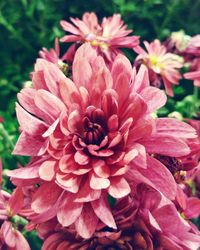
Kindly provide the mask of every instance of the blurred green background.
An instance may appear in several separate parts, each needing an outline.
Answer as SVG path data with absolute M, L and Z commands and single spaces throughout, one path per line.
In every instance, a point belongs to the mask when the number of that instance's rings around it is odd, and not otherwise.
M 135 34 L 141 36 L 141 41 L 146 40 L 151 41 L 156 38 L 163 40 L 173 31 L 183 29 L 187 34 L 192 35 L 200 33 L 200 21 L 199 17 L 200 9 L 200 0 L 114 0 L 110 1 L 94 0 L 83 1 L 77 0 L 70 1 L 58 0 L 0 0 L 0 116 L 4 118 L 4 122 L 0 126 L 0 154 L 3 159 L 4 169 L 12 169 L 16 167 L 18 163 L 24 165 L 28 160 L 21 157 L 11 156 L 13 146 L 18 136 L 18 125 L 15 116 L 15 107 L 16 95 L 22 87 L 25 81 L 29 80 L 29 73 L 33 70 L 33 65 L 38 55 L 38 51 L 43 47 L 53 47 L 55 37 L 61 37 L 64 33 L 60 27 L 59 22 L 62 19 L 68 20 L 70 16 L 75 17 L 81 17 L 84 12 L 89 11 L 95 11 L 100 19 L 105 16 L 110 16 L 114 13 L 121 13 L 122 18 L 129 28 L 133 29 Z M 176 94 L 175 99 L 169 99 L 167 106 L 161 110 L 159 115 L 166 115 L 175 110 L 181 112 L 184 117 L 193 118 L 198 108 L 193 92 L 193 84 L 186 82 L 182 82 L 182 87 L 177 87 L 175 91 Z M 39 243 L 35 239 L 35 234 L 29 234 L 29 238 L 32 243 L 32 249 L 40 249 Z M 10 184 L 4 179 L 4 188 L 9 189 L 11 188 Z M 132 59 L 133 53 L 128 55 Z

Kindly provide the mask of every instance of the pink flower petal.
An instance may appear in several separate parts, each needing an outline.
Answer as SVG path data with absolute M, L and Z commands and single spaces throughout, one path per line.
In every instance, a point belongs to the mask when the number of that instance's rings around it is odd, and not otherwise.
M 105 161 L 101 160 L 95 160 L 92 165 L 93 165 L 94 172 L 100 177 L 104 178 L 108 178 L 110 174 L 110 170 L 108 166 L 106 165 Z
M 148 105 L 148 109 L 149 113 L 155 112 L 158 109 L 165 105 L 167 98 L 164 92 L 157 88 L 153 87 L 148 87 L 144 89 L 140 92 L 140 94 L 147 104 Z
M 56 177 L 57 182 L 63 186 L 68 188 L 69 186 L 69 188 L 72 187 L 77 187 L 74 189 L 78 191 L 78 189 L 80 180 L 79 179 L 76 175 L 70 174 L 62 174 L 58 173 L 57 172 Z
M 137 69 L 133 68 L 133 78 L 132 76 L 133 85 L 134 89 L 139 93 L 144 89 L 149 86 L 149 78 L 148 71 L 145 65 L 142 64 L 139 69 L 138 73 L 136 75 L 136 70 Z M 142 53 L 144 51 L 141 47 L 137 46 L 143 51 L 139 51 Z
M 39 137 L 34 137 L 29 135 L 24 132 L 22 132 L 16 144 L 13 152 L 11 153 L 13 154 L 27 156 L 33 156 L 42 155 L 46 150 L 46 146 L 47 148 L 48 141 L 43 139 Z
M 178 120 L 171 118 L 159 118 L 157 119 L 156 120 L 156 133 L 163 136 L 173 136 L 179 138 L 195 138 L 197 137 L 196 132 L 194 128 L 188 124 Z
M 22 233 L 17 230 L 14 231 L 15 240 L 16 244 L 15 242 L 15 248 L 18 250 L 18 249 L 21 250 L 19 249 L 27 250 L 31 250 L 31 249 L 27 241 L 23 235 L 22 234 Z
M 103 195 L 97 200 L 91 202 L 93 203 L 91 203 L 95 213 L 101 221 L 107 225 L 108 226 L 112 228 L 117 229 L 112 213 L 108 202 L 107 195 Z
M 185 215 L 187 219 L 197 218 L 200 214 L 200 199 L 199 199 L 195 197 L 191 197 L 187 199 L 187 206 L 185 210 L 184 211 L 184 215 Z
M 115 165 L 111 166 L 113 165 L 110 166 L 111 170 L 111 172 L 110 176 L 118 176 L 123 175 L 129 170 L 129 166 L 128 165 L 124 165 L 125 164 L 121 165 Z
M 88 164 L 90 159 L 89 158 L 86 154 L 81 151 L 77 151 L 74 156 L 74 158 L 75 162 L 76 162 L 81 165 L 87 165 Z
M 90 177 L 90 187 L 95 190 L 105 189 L 109 187 L 110 183 L 109 179 L 103 178 L 98 177 L 95 173 L 92 173 Z
M 112 69 L 111 72 L 113 79 L 114 84 L 116 83 L 117 77 L 118 75 L 122 73 L 128 76 L 129 76 L 129 80 L 130 82 L 130 80 L 132 73 L 132 67 L 129 60 L 123 55 L 119 54 L 118 55 L 115 59 L 112 65 Z M 129 82 L 127 82 L 127 87 L 128 89 L 128 84 Z
M 59 207 L 58 209 L 57 216 L 59 223 L 64 227 L 70 226 L 73 223 L 77 220 L 80 215 L 82 211 L 83 205 L 82 203 L 76 203 L 69 200 L 66 196 L 65 199 Z
M 117 130 L 119 125 L 119 121 L 118 116 L 114 114 L 115 115 L 113 115 L 110 117 L 109 118 L 107 124 L 109 131 L 116 131 Z
M 123 159 L 124 164 L 128 164 L 133 160 L 134 160 L 135 157 L 138 156 L 138 152 L 137 149 L 134 148 L 132 149 L 126 153 Z
M 186 143 L 182 140 L 171 136 L 166 136 L 162 137 L 158 135 L 155 135 L 139 141 L 145 147 L 147 152 L 150 153 L 155 153 L 174 157 L 178 157 L 186 155 L 190 153 L 190 149 Z
M 129 185 L 127 181 L 124 178 L 120 177 L 112 177 L 110 180 L 111 183 L 109 188 L 108 191 L 111 196 L 118 199 L 119 198 L 125 197 L 125 196 L 129 194 L 131 190 Z
M 45 131 L 46 132 L 41 135 L 44 137 L 49 137 L 52 133 L 53 135 L 53 133 L 55 130 L 59 122 L 59 118 L 55 120 L 51 126 L 49 126 L 49 128 Z
M 174 178 L 170 172 L 162 163 L 155 159 L 151 157 L 148 157 L 147 160 L 147 168 L 145 169 L 140 168 L 139 171 L 149 180 L 153 183 L 157 190 L 158 190 L 163 193 L 166 197 L 172 200 L 176 197 L 177 184 L 176 183 L 174 179 Z
M 129 135 L 128 142 L 127 142 L 130 146 L 130 148 L 132 144 L 138 140 L 149 136 L 152 134 L 155 129 L 155 123 L 154 119 L 150 119 L 150 117 L 148 120 L 144 119 L 141 119 L 137 122 L 134 125 L 130 130 Z
M 31 88 L 23 88 L 20 93 L 17 95 L 20 103 L 22 107 L 30 113 L 43 120 L 48 124 L 51 124 L 54 120 L 54 118 L 49 114 L 44 112 L 37 107 L 34 100 L 37 91 L 35 89 Z
M 58 118 L 58 117 L 60 114 L 65 108 L 65 106 L 63 102 L 58 98 L 49 92 L 44 90 L 39 90 L 36 92 L 35 99 L 35 103 L 37 107 L 45 113 L 52 116 L 54 119 Z
M 9 170 L 7 173 L 8 176 L 11 177 L 23 179 L 34 179 L 39 177 L 39 167 L 41 166 L 32 166 L 34 167 L 29 167 L 21 168 L 13 170 Z
M 81 237 L 86 238 L 90 238 L 93 234 L 94 233 L 97 226 L 98 221 L 98 217 L 95 214 L 93 210 L 93 209 L 89 203 L 85 203 L 82 212 L 78 219 L 76 220 L 75 225 L 77 231 Z
M 52 207 L 62 193 L 62 189 L 55 184 L 54 182 L 49 182 L 51 183 L 46 183 L 42 184 L 34 194 L 32 200 L 31 208 L 37 213 L 41 213 L 46 211 Z
M 68 78 L 67 78 L 63 80 L 62 80 L 59 85 L 60 87 L 60 91 L 63 102 L 65 103 L 67 107 L 71 107 L 69 106 L 73 103 L 79 103 L 80 101 L 80 95 L 78 90 L 75 84 Z
M 3 238 L 5 242 L 10 248 L 14 248 L 16 244 L 16 240 L 13 234 L 14 234 L 13 231 L 11 222 L 5 221 L 4 222 L 1 227 L 1 231 Z
M 190 230 L 190 228 L 189 224 L 185 223 L 185 222 L 180 216 L 174 204 L 168 204 L 170 205 L 166 205 L 156 210 L 152 213 L 161 228 L 162 229 L 166 232 L 164 233 L 168 233 L 176 235 L 176 237 L 183 237 L 183 236 L 186 232 Z
M 41 165 L 39 169 L 39 174 L 41 179 L 48 181 L 50 181 L 55 177 L 56 167 L 56 161 L 44 161 Z
M 142 168 L 147 168 L 146 152 L 145 147 L 142 145 L 138 143 L 135 143 L 131 145 L 133 146 L 136 151 L 137 149 L 138 154 L 133 160 L 132 162 L 136 165 Z
M 22 108 L 19 104 L 16 104 L 16 113 L 18 121 L 20 125 L 21 130 L 22 130 L 28 133 L 28 134 L 35 135 L 41 135 L 47 128 L 47 124 L 44 122 L 35 117 Z
M 92 75 L 92 68 L 90 64 L 90 60 L 92 59 L 96 59 L 96 54 L 95 49 L 94 51 L 90 45 L 91 44 L 85 43 L 87 44 L 82 45 L 76 52 L 74 60 L 73 65 L 72 71 L 74 72 L 73 76 L 73 80 L 76 84 L 78 86 L 87 86 L 91 79 Z
M 76 27 L 68 22 L 63 20 L 61 20 L 60 24 L 64 30 L 76 35 L 79 35 L 80 33 Z
M 19 187 L 17 187 L 14 191 L 9 199 L 8 204 L 8 206 L 11 212 L 12 216 L 13 216 L 20 212 L 21 209 L 24 204 L 24 195 L 22 189 Z
M 82 184 L 81 188 L 77 194 L 75 200 L 74 198 L 74 202 L 89 202 L 95 200 L 99 198 L 101 194 L 101 191 L 99 190 L 95 190 L 91 189 L 89 185 L 88 180 L 87 180 L 83 183 L 85 184 Z

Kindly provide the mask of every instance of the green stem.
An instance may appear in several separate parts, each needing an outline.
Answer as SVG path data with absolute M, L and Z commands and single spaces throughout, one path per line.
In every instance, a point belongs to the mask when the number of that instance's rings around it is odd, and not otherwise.
M 195 101 L 197 101 L 198 103 L 199 99 L 198 101 L 198 96 L 199 88 L 196 86 L 194 86 L 194 90 L 193 93 Z

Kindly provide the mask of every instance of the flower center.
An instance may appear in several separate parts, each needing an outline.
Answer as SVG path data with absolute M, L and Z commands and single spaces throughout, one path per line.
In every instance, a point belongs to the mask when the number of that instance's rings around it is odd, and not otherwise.
M 104 136 L 104 131 L 102 127 L 102 126 L 97 123 L 95 123 L 91 122 L 88 118 L 85 118 L 84 125 L 85 132 L 84 133 L 84 140 L 86 144 L 95 144 L 99 145 L 102 140 L 103 139 L 105 135 Z
M 160 73 L 164 67 L 162 60 L 160 57 L 154 55 L 151 55 L 150 57 L 149 55 L 149 59 L 151 67 L 155 69 L 154 70 L 158 73 Z
M 100 145 L 101 141 L 104 139 L 106 132 L 105 122 L 104 115 L 100 109 L 96 109 L 94 108 L 88 112 L 86 116 L 83 121 L 84 129 L 84 136 L 83 138 L 85 143 L 89 145 L 90 144 L 96 145 Z
M 85 39 L 88 43 L 89 41 L 91 45 L 95 47 L 100 47 L 102 49 L 107 49 L 109 45 L 108 44 L 106 41 L 107 39 L 101 36 L 96 35 L 92 34 L 89 34 L 85 36 Z

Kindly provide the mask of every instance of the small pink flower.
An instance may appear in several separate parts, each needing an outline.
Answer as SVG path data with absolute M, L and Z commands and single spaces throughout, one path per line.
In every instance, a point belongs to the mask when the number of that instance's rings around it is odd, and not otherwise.
M 139 37 L 135 36 L 127 36 L 133 31 L 125 29 L 128 28 L 121 19 L 121 17 L 119 14 L 115 14 L 111 17 L 104 17 L 101 24 L 98 23 L 97 17 L 95 13 L 90 13 L 86 12 L 83 16 L 82 20 L 75 18 L 69 18 L 73 24 L 66 21 L 61 21 L 61 25 L 64 30 L 72 34 L 73 35 L 66 35 L 60 40 L 63 42 L 70 42 L 83 43 L 87 42 L 91 44 L 98 52 L 100 54 L 109 62 L 113 61 L 114 59 L 120 51 L 119 48 L 132 48 L 139 44 Z
M 54 50 L 52 47 L 49 51 L 45 48 L 44 48 L 39 52 L 39 56 L 44 59 L 48 61 L 53 63 L 58 66 L 61 70 L 65 71 L 66 70 L 68 66 L 67 63 L 72 63 L 74 56 L 75 51 L 73 51 L 69 49 L 67 51 L 61 58 L 60 55 L 60 47 L 59 43 L 58 38 L 55 39 L 55 43 Z
M 11 221 L 11 218 L 20 213 L 23 203 L 23 197 L 22 193 L 21 188 L 16 188 L 11 196 L 8 192 L 6 192 L 1 189 L 0 192 L 0 233 L 1 237 L 0 238 L 0 249 L 5 249 L 22 250 L 22 249 L 26 250 L 30 250 L 28 243 L 17 227 L 17 225 L 13 225 Z M 1 158 L 0 161 L 0 174 L 2 177 L 2 167 Z M 2 178 L 1 176 L 1 180 L 2 182 Z
M 173 92 L 172 87 L 173 84 L 178 84 L 180 79 L 181 79 L 181 73 L 180 75 L 179 70 L 183 65 L 183 59 L 179 56 L 175 54 L 169 53 L 168 53 L 166 48 L 165 46 L 161 44 L 159 40 L 154 40 L 153 42 L 149 43 L 145 41 L 144 43 L 146 48 L 147 52 L 140 47 L 135 48 L 134 50 L 139 54 L 136 59 L 136 62 L 145 64 L 148 68 L 149 70 L 150 82 L 151 84 L 157 86 L 161 86 L 163 83 L 168 95 L 173 96 Z

